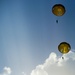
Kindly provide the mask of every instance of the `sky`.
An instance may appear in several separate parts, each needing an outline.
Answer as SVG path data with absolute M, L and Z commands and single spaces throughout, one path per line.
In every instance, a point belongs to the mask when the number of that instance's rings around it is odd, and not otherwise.
M 75 47 L 75 34 L 74 36 L 75 30 L 75 10 L 74 11 L 75 5 L 75 0 L 37 0 L 0 0 L 0 75 L 51 75 L 57 75 L 61 74 L 68 75 L 74 75 L 75 63 L 75 57 L 74 53 Z M 58 45 L 63 41 L 67 42 L 71 45 L 71 49 L 72 48 L 70 53 L 64 56 L 66 58 L 63 60 L 61 59 L 62 55 L 58 50 Z M 66 11 L 64 15 L 60 17 L 55 16 L 52 12 L 52 6 L 56 4 L 63 4 L 65 7 Z M 59 22 L 57 25 L 56 21 L 58 18 Z M 60 72 L 57 71 L 59 70 Z

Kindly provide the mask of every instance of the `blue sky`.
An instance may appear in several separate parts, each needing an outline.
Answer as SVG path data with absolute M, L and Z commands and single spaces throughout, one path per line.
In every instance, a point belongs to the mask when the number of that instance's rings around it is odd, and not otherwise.
M 28 74 L 39 64 L 43 63 L 47 57 L 48 57 L 51 52 L 56 52 L 59 56 L 60 54 L 58 51 L 57 47 L 60 42 L 65 41 L 70 43 L 72 48 L 75 49 L 74 42 L 75 44 L 75 34 L 74 36 L 75 30 L 75 20 L 74 22 L 75 16 L 75 9 L 74 11 L 75 5 L 75 1 L 73 0 L 72 1 L 70 0 L 51 0 L 0 0 L 0 72 L 2 72 L 3 68 L 6 66 L 11 67 L 11 68 L 14 72 L 13 71 L 12 75 L 22 75 L 20 74 L 23 70 L 24 71 Z M 59 17 L 55 16 L 52 12 L 52 6 L 58 3 L 62 4 L 64 5 L 66 9 L 66 13 L 63 16 Z M 58 25 L 55 21 L 56 21 L 57 18 L 59 21 Z

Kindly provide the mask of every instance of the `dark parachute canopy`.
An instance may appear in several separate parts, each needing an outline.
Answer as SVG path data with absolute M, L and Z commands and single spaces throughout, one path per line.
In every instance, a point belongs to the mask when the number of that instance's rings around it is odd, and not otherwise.
M 65 54 L 69 52 L 71 48 L 70 44 L 66 42 L 61 42 L 58 46 L 58 50 L 63 54 Z
M 66 11 L 64 6 L 61 4 L 55 4 L 52 8 L 52 13 L 57 16 L 63 16 L 64 15 Z M 58 20 L 56 20 L 56 23 L 58 23 Z
M 52 10 L 53 14 L 57 16 L 61 16 L 64 15 L 66 11 L 64 6 L 61 4 L 55 4 L 52 8 Z

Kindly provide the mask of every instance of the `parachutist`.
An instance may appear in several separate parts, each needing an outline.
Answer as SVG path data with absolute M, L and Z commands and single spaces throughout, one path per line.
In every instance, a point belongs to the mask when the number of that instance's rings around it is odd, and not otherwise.
M 56 23 L 58 23 L 58 20 L 56 20 Z
M 61 58 L 64 59 L 64 57 Z

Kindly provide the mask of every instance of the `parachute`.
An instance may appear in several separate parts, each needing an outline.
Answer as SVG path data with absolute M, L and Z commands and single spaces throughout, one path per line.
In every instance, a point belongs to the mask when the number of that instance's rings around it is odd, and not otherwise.
M 61 42 L 58 46 L 59 53 L 60 51 L 63 55 L 64 54 L 68 53 L 71 49 L 71 47 L 69 43 L 65 42 Z
M 52 8 L 52 13 L 57 16 L 63 16 L 64 15 L 66 11 L 64 6 L 61 4 L 55 4 Z M 56 23 L 58 23 L 58 20 L 56 20 Z
M 67 54 L 71 49 L 71 47 L 69 43 L 65 42 L 61 42 L 58 46 L 59 53 L 60 52 L 63 54 Z M 64 57 L 61 58 L 64 59 Z

